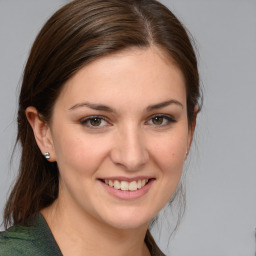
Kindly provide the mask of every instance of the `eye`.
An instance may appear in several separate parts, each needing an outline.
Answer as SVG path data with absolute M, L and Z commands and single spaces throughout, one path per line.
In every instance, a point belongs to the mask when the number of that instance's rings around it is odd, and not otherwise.
M 172 116 L 166 115 L 155 115 L 149 119 L 148 124 L 156 126 L 162 126 L 169 125 L 171 123 L 177 122 L 176 121 Z
M 104 117 L 98 116 L 92 116 L 85 118 L 80 121 L 82 125 L 83 125 L 90 128 L 97 128 L 106 126 L 108 124 Z

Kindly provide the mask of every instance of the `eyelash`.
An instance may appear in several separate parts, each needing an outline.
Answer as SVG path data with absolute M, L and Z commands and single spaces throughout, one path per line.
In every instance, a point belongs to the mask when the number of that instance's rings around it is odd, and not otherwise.
M 105 126 L 106 125 L 101 125 L 102 120 L 107 123 L 109 123 L 107 119 L 103 116 L 90 116 L 88 117 L 83 119 L 79 122 L 84 126 L 94 129 L 98 129 Z M 158 124 L 160 125 L 154 124 L 148 124 L 158 127 L 162 127 L 170 125 L 171 123 L 175 123 L 176 121 L 172 116 L 163 114 L 157 114 L 152 116 L 148 119 L 147 123 L 149 123 L 149 121 L 151 121 L 155 118 L 163 118 L 163 121 L 165 118 L 165 124 Z M 94 125 L 88 123 L 91 121 L 93 121 L 93 119 L 97 119 L 100 121 L 100 125 Z
M 107 123 L 108 123 L 107 119 L 103 116 L 90 116 L 86 118 L 85 118 L 80 121 L 81 124 L 87 127 L 94 129 L 98 129 L 102 127 L 102 125 L 100 126 L 94 126 L 90 124 L 87 124 L 94 119 L 99 119 L 101 122 L 102 120 L 105 121 Z
M 157 125 L 155 124 L 151 124 L 157 127 L 162 127 L 170 125 L 171 123 L 175 123 L 176 121 L 173 116 L 164 114 L 157 114 L 152 116 L 151 116 L 149 120 L 153 120 L 155 118 L 162 118 L 166 120 L 166 123 L 164 124 Z M 147 122 L 149 122 L 148 120 Z

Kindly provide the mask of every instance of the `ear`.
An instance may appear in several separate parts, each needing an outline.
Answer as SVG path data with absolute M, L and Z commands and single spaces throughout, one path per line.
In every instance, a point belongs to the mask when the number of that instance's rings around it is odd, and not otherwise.
M 196 125 L 196 121 L 198 112 L 199 112 L 199 108 L 197 107 L 196 106 L 194 110 L 193 119 L 191 125 L 189 129 L 188 140 L 187 152 L 189 152 L 193 139 L 195 129 Z
M 47 152 L 50 154 L 50 158 L 46 160 L 53 162 L 54 162 L 56 158 L 55 156 L 54 145 L 53 143 L 51 131 L 49 126 L 42 118 L 35 107 L 31 106 L 29 106 L 26 110 L 26 115 L 27 119 L 31 126 L 33 131 L 36 142 L 41 151 L 43 155 Z

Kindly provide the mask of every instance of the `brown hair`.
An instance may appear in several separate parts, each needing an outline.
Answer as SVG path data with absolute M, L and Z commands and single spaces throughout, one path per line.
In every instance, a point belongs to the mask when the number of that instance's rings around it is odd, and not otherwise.
M 43 27 L 36 39 L 30 53 L 25 69 L 19 100 L 17 142 L 21 143 L 22 151 L 18 177 L 6 205 L 4 216 L 5 227 L 11 224 L 23 223 L 28 224 L 32 217 L 43 208 L 51 204 L 58 197 L 58 169 L 56 163 L 51 163 L 44 159 L 36 143 L 32 130 L 25 116 L 25 111 L 28 106 L 34 106 L 46 122 L 50 121 L 52 109 L 64 83 L 86 64 L 102 56 L 131 47 L 147 47 L 154 45 L 165 50 L 176 63 L 183 73 L 186 82 L 188 122 L 191 126 L 194 116 L 194 111 L 200 97 L 199 80 L 196 57 L 189 38 L 183 26 L 173 14 L 165 6 L 154 0 L 75 0 L 63 7 L 52 16 Z

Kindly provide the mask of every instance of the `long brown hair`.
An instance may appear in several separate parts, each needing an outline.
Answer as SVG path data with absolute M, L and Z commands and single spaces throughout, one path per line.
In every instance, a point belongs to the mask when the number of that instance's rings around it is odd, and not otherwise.
M 176 63 L 183 73 L 186 82 L 188 122 L 191 126 L 196 106 L 200 97 L 199 80 L 196 57 L 187 32 L 171 11 L 155 0 L 75 0 L 63 7 L 50 18 L 39 33 L 33 45 L 25 68 L 19 100 L 17 142 L 21 144 L 22 150 L 18 177 L 7 202 L 4 214 L 4 226 L 21 223 L 28 224 L 32 217 L 43 208 L 49 206 L 58 196 L 58 169 L 56 163 L 51 163 L 44 159 L 37 145 L 31 128 L 25 116 L 25 111 L 28 106 L 34 106 L 46 122 L 50 121 L 54 104 L 61 90 L 64 83 L 86 64 L 102 56 L 131 47 L 147 47 L 154 45 L 163 49 Z

